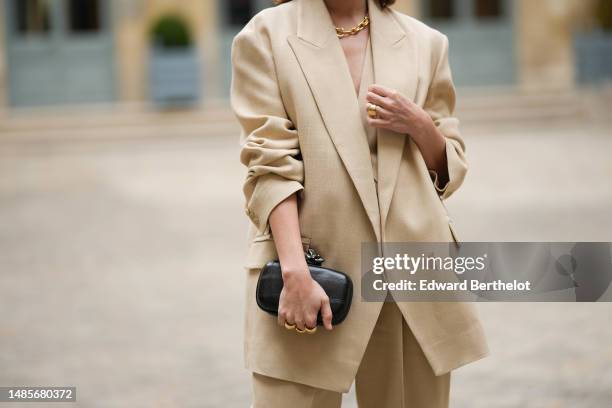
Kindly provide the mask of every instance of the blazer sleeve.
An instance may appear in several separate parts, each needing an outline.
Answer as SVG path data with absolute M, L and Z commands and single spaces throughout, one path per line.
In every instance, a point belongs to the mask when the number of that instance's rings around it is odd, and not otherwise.
M 436 126 L 446 139 L 446 151 L 449 180 L 444 186 L 440 185 L 437 174 L 434 170 L 429 170 L 434 185 L 441 199 L 445 199 L 451 196 L 462 184 L 465 178 L 468 168 L 465 152 L 465 144 L 459 130 L 459 120 L 454 116 L 456 93 L 452 78 L 448 56 L 449 42 L 447 36 L 438 33 L 438 41 L 440 42 L 436 66 L 423 109 L 431 116 Z
M 268 42 L 258 30 L 253 19 L 233 40 L 231 53 L 232 67 L 232 76 L 230 94 L 230 104 L 241 126 L 240 145 L 241 143 L 240 162 L 247 167 L 247 173 L 243 188 L 245 199 L 245 212 L 262 234 L 268 227 L 269 215 L 278 204 L 293 194 L 303 189 L 304 169 L 300 154 L 298 136 L 296 128 L 288 116 L 284 107 L 276 75 L 272 52 Z

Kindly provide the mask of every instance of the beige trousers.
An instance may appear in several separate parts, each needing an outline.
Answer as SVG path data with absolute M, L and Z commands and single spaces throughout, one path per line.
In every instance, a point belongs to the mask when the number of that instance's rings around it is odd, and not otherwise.
M 356 376 L 355 383 L 356 394 L 359 408 L 447 408 L 449 403 L 450 373 L 440 376 L 435 376 L 421 349 L 397 306 L 393 301 L 384 304 Z M 253 393 L 253 408 L 337 408 L 341 406 L 342 394 L 335 392 L 277 379 L 253 373 L 252 381 Z

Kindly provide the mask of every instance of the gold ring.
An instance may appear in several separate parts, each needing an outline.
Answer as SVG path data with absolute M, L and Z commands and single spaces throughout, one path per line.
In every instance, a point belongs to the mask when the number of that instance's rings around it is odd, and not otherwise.
M 375 118 L 379 115 L 377 113 L 378 109 L 378 106 L 374 104 L 370 103 L 369 103 L 367 107 L 368 116 L 371 118 Z
M 286 322 L 285 321 L 284 325 L 287 330 L 292 330 L 296 328 L 296 327 L 293 323 L 293 325 Z
M 316 327 L 312 328 L 305 327 L 305 330 L 307 334 L 313 334 L 317 331 L 317 327 L 315 326 Z
M 302 330 L 297 327 L 295 327 L 295 331 L 300 334 L 306 333 L 306 330 Z

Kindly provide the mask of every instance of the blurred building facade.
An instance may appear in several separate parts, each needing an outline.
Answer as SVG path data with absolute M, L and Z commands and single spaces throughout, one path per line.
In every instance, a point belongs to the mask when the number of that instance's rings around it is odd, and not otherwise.
M 227 98 L 230 79 L 230 44 L 235 33 L 259 10 L 272 5 L 270 0 L 3 0 L 0 6 L 0 108 L 54 104 L 117 103 L 140 103 L 149 100 L 148 75 L 151 25 L 158 17 L 167 13 L 179 13 L 189 22 L 200 61 L 202 102 L 221 101 Z M 574 48 L 574 33 L 592 25 L 593 0 L 398 0 L 393 7 L 423 20 L 445 32 L 451 40 L 451 58 L 456 83 L 461 86 L 507 86 L 525 89 L 570 89 L 576 85 L 576 58 Z

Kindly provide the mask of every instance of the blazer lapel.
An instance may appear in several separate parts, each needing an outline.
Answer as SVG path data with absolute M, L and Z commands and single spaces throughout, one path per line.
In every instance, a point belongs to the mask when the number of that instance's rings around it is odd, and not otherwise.
M 287 39 L 303 71 L 328 132 L 345 167 L 354 184 L 375 232 L 377 240 L 381 239 L 379 230 L 380 220 L 376 188 L 365 130 L 362 125 L 359 107 L 348 65 L 341 46 L 335 32 L 334 26 L 323 0 L 298 0 L 298 27 L 297 36 L 291 34 Z
M 368 0 L 368 4 L 371 23 L 370 31 L 372 46 L 374 69 L 374 77 L 376 83 L 396 90 L 413 102 L 418 88 L 417 46 L 414 36 L 407 33 L 400 27 L 390 9 L 381 9 L 376 0 Z M 382 228 L 384 235 L 385 226 L 399 171 L 407 135 L 401 134 L 385 129 L 378 129 L 378 182 Z

